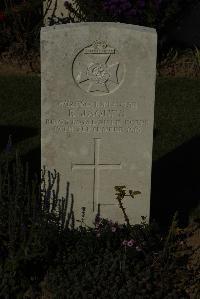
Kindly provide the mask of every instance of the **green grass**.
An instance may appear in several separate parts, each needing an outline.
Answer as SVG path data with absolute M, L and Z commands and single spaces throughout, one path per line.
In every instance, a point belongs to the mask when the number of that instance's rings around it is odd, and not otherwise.
M 155 114 L 155 131 L 153 151 L 153 160 L 156 160 L 194 137 L 200 135 L 200 79 L 176 78 L 157 78 L 156 87 Z M 5 126 L 14 126 L 19 127 L 34 128 L 38 129 L 38 135 L 32 137 L 28 136 L 23 140 L 19 141 L 17 145 L 20 150 L 24 154 L 35 148 L 40 147 L 40 119 L 41 115 L 40 110 L 40 76 L 0 76 L 0 112 L 1 110 L 0 125 L 2 129 Z
M 6 148 L 5 147 L 8 136 L 5 136 L 7 132 L 12 133 L 14 127 L 18 128 L 17 132 L 13 138 L 13 144 L 15 149 L 17 147 L 21 154 L 25 155 L 29 153 L 30 151 L 40 147 L 40 122 L 41 117 L 40 98 L 40 77 L 36 76 L 0 76 L 0 109 L 1 113 L 0 122 L 0 134 L 1 132 L 0 149 Z M 26 129 L 27 132 L 30 132 L 25 134 L 24 139 L 19 135 L 23 135 L 21 128 Z M 38 133 L 32 137 L 33 134 L 31 132 L 34 128 Z M 3 158 L 4 153 L 0 153 L 0 158 Z
M 156 91 L 155 112 L 155 126 L 157 129 L 157 136 L 155 136 L 154 142 L 153 159 L 156 160 L 196 136 L 200 136 L 200 79 L 197 80 L 185 78 L 159 78 L 157 81 Z
M 0 76 L 0 104 L 1 112 L 0 125 L 9 125 L 20 126 L 35 127 L 39 128 L 40 126 L 40 77 L 36 76 Z

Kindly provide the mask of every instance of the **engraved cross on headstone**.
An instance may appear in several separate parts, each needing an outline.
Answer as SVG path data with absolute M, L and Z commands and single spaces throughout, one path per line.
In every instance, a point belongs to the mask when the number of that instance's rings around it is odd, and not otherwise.
M 120 169 L 122 168 L 122 164 L 101 164 L 99 163 L 100 145 L 101 139 L 99 138 L 94 138 L 94 163 L 92 164 L 78 164 L 72 163 L 72 170 L 78 169 L 93 170 L 94 170 L 93 187 L 93 211 L 95 211 L 95 202 L 97 205 L 99 204 L 98 200 L 99 190 L 99 171 L 102 170 L 111 170 Z

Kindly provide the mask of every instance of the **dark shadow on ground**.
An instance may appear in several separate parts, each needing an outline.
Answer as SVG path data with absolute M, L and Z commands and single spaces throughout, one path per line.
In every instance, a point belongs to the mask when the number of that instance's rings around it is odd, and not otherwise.
M 37 136 L 40 131 L 38 128 L 34 128 L 17 126 L 0 126 L 0 137 L 1 135 L 0 144 L 0 153 L 6 151 L 6 146 L 8 142 L 9 136 L 10 134 L 11 136 L 12 145 L 15 146 L 21 141 L 25 140 L 29 138 Z M 41 162 L 41 151 L 40 147 L 39 147 L 30 151 L 26 154 L 19 152 L 20 159 L 24 166 L 28 161 L 29 169 L 29 178 L 33 180 L 35 176 L 35 172 L 37 174 L 38 178 L 40 178 L 41 168 L 40 164 Z M 15 154 L 12 160 L 15 161 Z
M 166 229 L 170 222 L 175 211 L 178 211 L 179 215 L 179 223 L 182 228 L 188 224 L 188 215 L 193 208 L 197 207 L 200 201 L 200 136 L 197 136 L 160 159 L 152 163 L 152 175 L 151 198 L 151 220 L 155 219 L 162 229 Z
M 38 128 L 34 128 L 18 126 L 0 126 L 0 137 L 1 135 L 0 142 L 0 152 L 4 150 L 6 147 L 8 141 L 9 135 L 11 135 L 12 143 L 12 144 L 16 144 L 21 141 L 34 136 L 38 135 L 39 131 Z
M 21 156 L 21 160 L 24 165 L 27 161 L 28 162 L 29 168 L 29 176 L 33 178 L 37 173 L 38 178 L 40 178 L 41 170 L 41 148 L 35 148 L 35 149 L 29 152 L 28 154 Z

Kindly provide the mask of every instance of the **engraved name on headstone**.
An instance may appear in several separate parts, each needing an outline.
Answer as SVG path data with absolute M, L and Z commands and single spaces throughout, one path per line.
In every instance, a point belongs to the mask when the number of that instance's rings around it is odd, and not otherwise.
M 42 152 L 41 167 L 45 166 L 50 170 L 56 169 L 60 174 L 60 194 L 64 197 L 66 189 L 66 181 L 70 181 L 70 190 L 74 195 L 74 204 L 75 220 L 81 220 L 81 208 L 86 207 L 85 221 L 87 225 L 92 226 L 98 207 L 102 217 L 124 223 L 123 213 L 119 208 L 116 199 L 114 186 L 126 185 L 128 189 L 138 190 L 142 193 L 134 198 L 125 197 L 123 203 L 131 224 L 141 223 L 141 216 L 146 216 L 149 220 L 150 206 L 150 196 L 153 130 L 156 66 L 156 58 L 157 36 L 154 29 L 131 25 L 116 23 L 75 23 L 41 28 L 41 74 L 42 94 L 41 117 L 41 147 Z M 75 223 L 77 227 L 80 223 Z

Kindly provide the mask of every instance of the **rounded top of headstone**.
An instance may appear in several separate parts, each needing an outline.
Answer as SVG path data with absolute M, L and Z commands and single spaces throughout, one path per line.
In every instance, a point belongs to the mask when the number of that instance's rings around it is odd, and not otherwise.
M 116 28 L 117 27 L 133 30 L 141 32 L 146 32 L 156 34 L 156 29 L 154 28 L 136 25 L 128 24 L 117 22 L 78 22 L 76 23 L 71 23 L 58 25 L 48 26 L 42 27 L 41 30 L 43 32 L 51 30 L 64 30 L 76 27 L 92 26 L 92 27 L 96 26 L 97 27 L 107 27 L 107 26 Z

